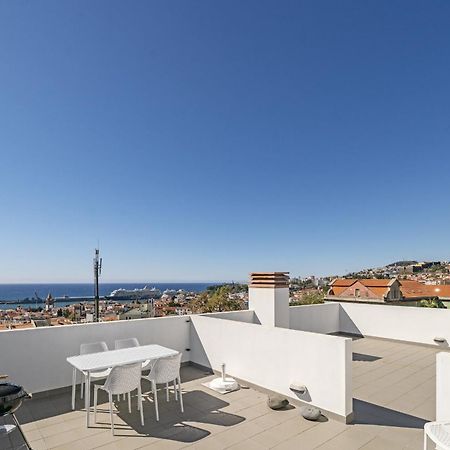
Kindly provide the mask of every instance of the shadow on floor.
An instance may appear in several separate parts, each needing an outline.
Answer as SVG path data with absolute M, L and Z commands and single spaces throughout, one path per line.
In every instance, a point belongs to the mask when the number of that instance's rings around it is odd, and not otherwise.
M 353 424 L 361 424 L 386 426 L 408 428 L 423 429 L 424 424 L 428 422 L 427 420 L 378 405 L 354 398 L 353 403 L 354 419 Z
M 328 333 L 329 335 L 342 337 L 351 338 L 353 342 L 361 339 L 364 339 L 364 336 L 358 332 L 359 333 L 352 334 L 354 333 L 336 332 L 331 332 L 333 333 Z
M 126 401 L 115 402 L 115 408 L 118 413 L 118 417 L 126 424 L 115 426 L 115 434 L 118 436 L 130 434 L 130 428 L 143 437 L 151 437 L 159 439 L 166 439 L 186 443 L 195 442 L 210 435 L 209 431 L 188 423 L 208 424 L 229 427 L 243 422 L 246 418 L 219 410 L 230 404 L 201 390 L 193 390 L 182 395 L 185 406 L 183 414 L 180 410 L 180 404 L 171 397 L 170 402 L 165 402 L 163 392 L 160 393 L 159 407 L 160 421 L 156 423 L 154 405 L 150 397 L 145 394 L 144 411 L 145 425 L 141 426 L 139 415 L 133 408 L 132 413 L 128 413 L 128 406 Z M 103 406 L 98 410 L 107 414 L 100 414 L 96 424 L 92 423 L 92 427 L 110 429 L 109 412 L 106 408 L 107 403 L 106 397 L 98 400 Z
M 128 402 L 124 400 L 114 402 L 117 420 L 115 426 L 116 436 L 130 436 L 148 438 L 166 439 L 186 443 L 195 442 L 210 435 L 210 430 L 201 428 L 201 424 L 215 425 L 225 427 L 229 427 L 243 422 L 246 418 L 220 410 L 230 405 L 230 403 L 201 390 L 194 389 L 183 393 L 184 413 L 180 412 L 180 403 L 175 400 L 172 391 L 170 397 L 170 402 L 166 402 L 164 388 L 158 393 L 160 421 L 156 421 L 152 395 L 144 394 L 144 412 L 145 426 L 141 426 L 135 395 L 132 399 L 132 413 L 128 413 Z M 45 397 L 35 398 L 24 403 L 23 407 L 17 412 L 18 419 L 23 424 L 63 415 L 70 419 L 71 411 L 71 390 L 67 390 Z M 94 424 L 92 412 L 91 417 L 91 428 L 110 430 L 110 424 L 107 394 L 100 390 L 99 394 L 98 423 Z M 211 374 L 188 366 L 181 369 L 182 383 L 201 379 Z M 79 387 L 77 388 L 76 409 L 78 415 L 84 408 L 84 400 L 79 399 Z M 144 392 L 149 388 L 144 381 L 142 387 Z M 91 394 L 91 406 L 93 406 L 93 399 Z
M 32 400 L 27 400 L 23 402 L 23 406 L 17 411 L 16 415 L 20 423 L 24 424 L 35 421 L 49 418 L 72 412 L 71 405 L 71 388 L 69 387 L 61 391 L 49 391 L 47 395 L 37 394 L 33 396 Z M 189 365 L 181 366 L 181 376 L 182 384 L 196 380 L 200 380 L 205 377 L 211 375 L 211 372 L 204 371 Z M 80 399 L 80 386 L 77 384 L 76 393 L 76 410 L 84 409 L 84 400 Z M 93 406 L 93 396 L 91 390 L 91 406 Z M 147 389 L 143 384 L 143 390 Z
M 378 360 L 382 359 L 381 357 L 372 355 L 359 353 L 353 352 L 352 360 L 355 361 L 373 362 Z

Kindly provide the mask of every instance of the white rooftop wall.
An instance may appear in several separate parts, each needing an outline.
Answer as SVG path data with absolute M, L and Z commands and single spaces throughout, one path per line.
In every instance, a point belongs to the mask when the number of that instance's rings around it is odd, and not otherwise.
M 183 361 L 189 361 L 190 356 L 186 349 L 190 347 L 190 330 L 191 326 L 188 315 L 175 317 L 155 318 L 99 323 L 72 325 L 5 331 L 0 331 L 0 373 L 9 374 L 10 380 L 24 386 L 27 391 L 32 393 L 50 390 L 71 385 L 72 381 L 72 370 L 66 360 L 67 357 L 79 354 L 80 344 L 99 341 L 105 341 L 110 349 L 114 349 L 114 340 L 123 338 L 136 337 L 142 345 L 156 343 L 183 352 Z
M 293 306 L 289 308 L 290 316 L 290 329 L 307 331 L 326 334 L 340 332 L 339 313 L 340 308 L 339 304 L 333 303 L 327 303 L 325 304 L 320 304 L 297 306 Z
M 214 313 L 203 314 L 208 317 L 215 317 L 227 320 L 232 320 L 240 322 L 251 323 L 259 323 L 258 319 L 254 311 L 250 310 L 242 310 L 238 311 L 234 311 Z
M 352 356 L 351 339 L 299 331 L 276 327 L 245 323 L 205 316 L 191 316 L 193 326 L 191 344 L 191 361 L 219 371 L 222 363 L 226 363 L 227 373 L 248 382 L 293 398 L 297 398 L 289 388 L 291 383 L 299 383 L 307 386 L 309 396 L 301 399 L 342 417 L 347 417 L 352 411 L 351 364 Z
M 446 309 L 401 306 L 389 305 L 361 304 L 345 302 L 340 303 L 332 302 L 321 304 L 290 307 L 290 328 L 305 331 L 328 334 L 338 332 L 405 341 L 447 347 L 450 343 L 450 310 Z M 436 337 L 445 339 L 444 344 L 439 344 L 434 341 Z
M 449 400 L 450 396 L 450 354 L 446 352 L 441 352 L 436 355 L 436 421 L 450 421 L 450 404 Z
M 340 303 L 340 332 L 359 334 L 368 336 L 392 339 L 434 345 L 438 346 L 433 339 L 438 336 L 446 339 L 445 347 L 449 347 L 450 339 L 450 310 L 445 309 L 384 305 L 345 303 Z

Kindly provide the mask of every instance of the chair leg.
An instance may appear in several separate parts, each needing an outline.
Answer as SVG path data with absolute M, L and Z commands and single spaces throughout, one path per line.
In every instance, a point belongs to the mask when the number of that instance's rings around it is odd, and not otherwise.
M 97 385 L 94 385 L 94 423 L 97 423 L 96 417 L 97 411 L 97 405 L 98 393 L 98 389 Z
M 130 415 L 131 413 L 131 394 L 132 393 L 128 392 L 128 408 Z
M 114 422 L 113 415 L 114 417 L 113 410 L 112 394 L 108 392 L 109 399 L 110 414 L 111 424 L 111 428 L 113 436 L 114 434 Z
M 141 384 L 140 382 L 137 388 L 138 392 L 138 396 L 137 409 L 139 412 L 142 407 L 142 389 Z M 140 401 L 139 398 L 139 394 L 140 396 Z
M 157 389 L 156 382 L 152 381 L 152 389 L 154 398 L 155 408 L 156 420 L 159 421 L 158 401 L 157 396 Z
M 85 399 L 86 418 L 86 422 L 88 429 L 90 425 L 90 404 L 91 400 L 90 396 L 91 376 L 90 372 L 88 371 L 85 376 L 85 393 L 84 391 Z
M 174 380 L 173 381 L 173 385 L 175 396 L 175 400 L 178 401 L 177 385 L 176 379 Z
M 73 372 L 72 387 L 72 410 L 75 410 L 75 399 L 76 381 L 77 369 L 75 368 L 73 368 Z
M 81 377 L 80 390 L 80 398 L 83 399 L 84 387 L 86 381 L 86 377 L 83 373 Z
M 141 387 L 139 384 L 138 389 L 138 408 L 140 412 L 141 421 L 141 425 L 144 426 L 143 405 L 142 407 L 142 394 Z
M 184 408 L 182 396 L 181 385 L 181 380 L 179 376 L 177 380 L 178 382 L 179 394 L 180 400 L 181 412 L 184 413 Z
M 166 401 L 169 402 L 169 384 L 167 381 L 166 386 Z
M 427 435 L 424 429 L 424 450 L 427 450 Z

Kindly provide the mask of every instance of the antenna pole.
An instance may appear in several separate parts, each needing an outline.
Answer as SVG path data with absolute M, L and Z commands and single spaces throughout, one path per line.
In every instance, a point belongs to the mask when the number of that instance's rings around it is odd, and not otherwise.
M 94 321 L 98 323 L 100 315 L 99 312 L 99 277 L 101 269 L 101 259 L 99 256 L 99 249 L 97 248 L 95 249 L 94 264 L 94 317 Z

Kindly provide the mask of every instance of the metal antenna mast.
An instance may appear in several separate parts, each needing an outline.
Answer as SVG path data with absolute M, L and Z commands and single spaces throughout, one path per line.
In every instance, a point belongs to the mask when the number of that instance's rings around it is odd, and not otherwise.
M 102 265 L 102 259 L 99 255 L 99 249 L 96 247 L 93 261 L 94 269 L 94 294 L 95 298 L 94 303 L 94 321 L 98 323 L 100 315 L 99 312 L 99 276 L 101 275 Z

